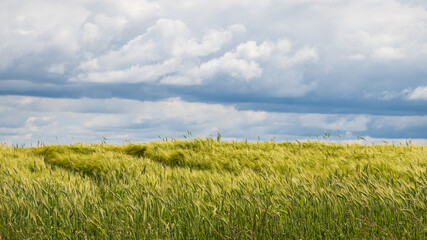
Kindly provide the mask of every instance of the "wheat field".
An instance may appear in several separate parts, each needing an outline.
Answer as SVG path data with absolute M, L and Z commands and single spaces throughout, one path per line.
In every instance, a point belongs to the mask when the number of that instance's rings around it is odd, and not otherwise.
M 379 145 L 337 144 L 316 141 L 296 142 L 272 142 L 222 141 L 209 138 L 182 140 L 175 139 L 137 144 L 112 145 L 108 144 L 90 144 L 54 145 L 26 148 L 15 146 L 0 146 L 0 239 L 351 239 L 427 239 L 427 150 L 425 146 L 383 144 Z

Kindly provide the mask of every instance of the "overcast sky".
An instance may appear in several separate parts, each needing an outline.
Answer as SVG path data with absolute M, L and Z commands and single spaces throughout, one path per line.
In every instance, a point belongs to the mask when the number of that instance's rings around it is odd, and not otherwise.
M 0 6 L 0 142 L 32 144 L 41 141 L 47 143 L 97 142 L 107 137 L 107 142 L 144 141 L 161 137 L 180 137 L 190 130 L 194 136 L 216 136 L 218 130 L 227 139 L 269 140 L 275 137 L 279 140 L 303 139 L 328 132 L 345 140 L 356 140 L 359 135 L 373 141 L 410 139 L 427 145 L 427 2 L 423 0 L 171 0 L 61 0 L 1 0 Z

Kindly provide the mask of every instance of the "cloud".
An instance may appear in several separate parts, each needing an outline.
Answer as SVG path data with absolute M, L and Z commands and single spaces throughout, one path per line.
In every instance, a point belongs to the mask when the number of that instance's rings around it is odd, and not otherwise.
M 399 98 L 405 95 L 406 91 L 401 92 L 397 92 L 383 91 L 382 94 L 383 95 L 379 97 L 379 99 L 384 100 L 390 100 L 394 99 Z
M 56 85 L 48 83 L 41 84 L 37 84 L 31 81 L 25 80 L 12 80 L 6 79 L 4 80 L 0 80 L 0 91 L 3 91 L 3 93 L 8 92 L 16 92 L 37 91 L 49 91 L 53 92 L 56 91 L 61 87 Z
M 65 64 L 54 64 L 49 67 L 48 72 L 49 72 L 57 74 L 64 74 L 65 70 Z
M 213 29 L 207 30 L 203 37 L 199 40 L 193 36 L 191 31 L 184 22 L 179 20 L 165 19 L 159 19 L 154 26 L 149 27 L 145 33 L 134 38 L 117 50 L 110 51 L 103 55 L 87 60 L 79 64 L 79 69 L 83 72 L 76 76 L 69 79 L 73 81 L 106 83 L 112 83 L 116 82 L 125 83 L 156 82 L 164 78 L 161 82 L 167 84 L 195 84 L 200 83 L 198 76 L 194 77 L 190 80 L 180 81 L 183 79 L 190 79 L 190 76 L 184 76 L 189 69 L 194 68 L 200 61 L 200 57 L 204 57 L 219 51 L 225 44 L 229 42 L 234 34 L 245 33 L 245 28 L 241 25 L 237 24 L 231 25 L 226 29 L 219 30 Z M 206 66 L 217 65 L 213 68 L 221 69 L 225 72 L 234 75 L 238 72 L 232 70 L 228 71 L 223 67 L 213 62 L 208 62 Z M 229 63 L 236 63 L 234 69 L 238 69 L 242 63 L 237 60 L 228 59 Z M 206 67 L 202 67 L 202 72 L 209 72 Z M 215 62 L 228 61 L 224 58 Z M 210 75 L 209 73 L 202 74 L 197 75 Z
M 397 48 L 387 47 L 380 47 L 382 48 L 375 49 L 373 53 L 373 58 L 378 59 L 387 60 L 400 59 L 405 57 L 405 56 L 402 50 Z
M 0 60 L 0 69 L 4 70 L 14 65 L 20 59 L 28 57 L 32 54 L 41 54 L 48 51 L 57 51 L 66 56 L 71 56 L 80 50 L 81 46 L 79 39 L 79 34 L 80 28 L 90 13 L 82 6 L 67 2 L 43 1 L 2 1 L 0 4 L 0 21 L 6 23 L 0 26 L 0 55 L 3 56 Z
M 224 47 L 232 41 L 233 36 L 238 36 L 246 32 L 246 28 L 240 24 L 233 24 L 224 29 L 207 29 L 202 37 L 197 39 L 185 23 L 179 20 L 165 19 L 158 19 L 156 24 L 148 28 L 145 33 L 138 36 L 129 41 L 117 50 L 110 51 L 105 54 L 80 63 L 78 69 L 81 73 L 68 79 L 75 82 L 114 83 L 145 83 L 171 85 L 198 85 L 206 83 L 220 76 L 228 76 L 236 80 L 249 80 L 262 77 L 264 71 L 263 65 L 276 67 L 273 71 L 278 71 L 282 68 L 290 69 L 294 65 L 303 64 L 319 59 L 315 47 L 304 46 L 299 49 L 293 49 L 290 40 L 282 37 L 275 42 L 265 41 L 259 44 L 255 41 L 249 41 L 240 44 L 228 51 L 224 51 Z M 307 86 L 301 82 L 301 74 L 295 73 L 289 73 L 282 76 L 298 76 L 279 84 L 286 87 L 292 91 L 279 91 L 279 94 L 296 95 L 309 91 L 314 85 Z M 275 89 L 279 83 L 270 81 L 264 81 L 267 87 Z M 220 57 L 214 56 L 220 52 L 225 52 Z
M 318 55 L 316 49 L 312 47 L 304 47 L 296 52 L 294 56 L 285 62 L 286 65 L 292 65 L 300 63 L 318 59 Z
M 399 92 L 393 92 L 385 91 L 384 90 L 383 95 L 380 99 L 385 100 L 389 100 L 393 99 L 400 98 L 407 100 L 427 100 L 427 86 L 420 86 L 414 89 L 410 88 L 408 88 Z
M 172 51 L 174 56 L 195 56 L 193 57 L 205 56 L 218 51 L 221 50 L 222 46 L 227 43 L 231 40 L 233 34 L 244 33 L 246 30 L 244 26 L 240 24 L 236 24 L 229 26 L 227 30 L 220 31 L 211 29 L 205 34 L 200 42 L 194 39 L 186 39 L 180 40 L 176 42 Z
M 236 49 L 236 55 L 240 56 L 246 59 L 252 59 L 265 58 L 270 57 L 272 53 L 275 49 L 276 47 L 274 43 L 270 42 L 264 42 L 258 46 L 256 42 L 257 41 L 249 41 L 247 42 L 239 45 Z M 287 51 L 289 47 L 290 49 L 290 46 L 286 49 Z
M 11 111 L 15 117 L 8 121 L 20 122 L 22 125 L 9 128 L 0 128 L 0 136 L 12 135 L 24 138 L 24 135 L 32 134 L 33 138 L 48 136 L 52 137 L 54 133 L 65 138 L 72 136 L 83 140 L 94 139 L 102 134 L 110 136 L 129 131 L 134 132 L 133 137 L 139 139 L 144 137 L 141 132 L 150 132 L 149 137 L 155 137 L 160 134 L 181 134 L 187 128 L 198 132 L 202 135 L 207 135 L 213 132 L 213 128 L 221 129 L 225 128 L 232 129 L 241 126 L 251 126 L 260 122 L 266 118 L 266 113 L 251 111 L 238 111 L 234 107 L 215 104 L 195 103 L 186 102 L 179 99 L 169 99 L 155 102 L 149 101 L 142 102 L 133 100 L 109 99 L 60 99 L 12 96 L 1 96 L 0 112 Z M 164 129 L 159 131 L 159 127 Z
M 154 2 L 147 0 L 126 0 L 122 1 L 109 1 L 109 3 L 113 5 L 113 6 L 118 8 L 121 13 L 125 13 L 128 16 L 133 19 L 143 19 L 153 15 L 154 14 L 161 10 L 161 6 L 156 2 Z
M 403 131 L 382 123 L 383 115 L 401 115 L 413 120 L 413 116 L 425 116 L 425 84 L 427 56 L 427 5 L 419 1 L 375 0 L 328 0 L 206 1 L 181 0 L 175 1 L 124 0 L 120 1 L 74 0 L 54 1 L 50 0 L 22 1 L 5 0 L 0 2 L 0 57 L 0 93 L 10 105 L 0 104 L 2 109 L 8 109 L 0 120 L 0 127 L 8 134 L 18 131 L 23 136 L 34 138 L 41 135 L 41 126 L 31 133 L 24 134 L 29 125 L 24 122 L 33 117 L 39 119 L 59 115 L 49 121 L 58 123 L 51 128 L 63 134 L 76 133 L 86 139 L 93 138 L 98 132 L 121 136 L 130 136 L 133 128 L 153 133 L 157 130 L 170 129 L 162 133 L 173 135 L 178 131 L 178 124 L 165 113 L 158 114 L 158 123 L 149 119 L 138 123 L 125 120 L 139 118 L 131 112 L 150 105 L 167 109 L 166 101 L 172 101 L 174 107 L 195 108 L 200 112 L 211 111 L 220 115 L 224 111 L 229 122 L 217 125 L 215 121 L 204 120 L 195 124 L 202 129 L 212 129 L 230 125 L 236 128 L 226 128 L 228 134 L 235 136 L 263 134 L 300 135 L 307 130 L 342 128 L 357 134 L 370 132 L 373 137 L 423 136 L 424 124 L 407 125 Z M 228 115 L 241 119 L 249 117 L 245 111 L 251 111 L 255 119 L 262 118 L 261 123 L 245 125 L 241 120 L 236 120 L 237 126 Z M 40 105 L 25 104 L 11 101 L 13 94 L 41 97 L 26 99 Z M 10 106 L 18 106 L 18 114 L 12 116 Z M 381 123 L 384 127 L 376 130 L 373 123 Z M 244 131 L 240 125 L 247 127 L 251 131 Z M 54 102 L 48 97 L 57 97 Z M 153 110 L 144 114 L 155 114 Z M 215 103 L 222 107 L 214 108 Z M 40 106 L 49 106 L 51 110 Z M 243 105 L 245 110 L 238 110 Z
M 313 47 L 305 46 L 297 50 L 292 54 L 292 44 L 290 40 L 283 38 L 273 42 L 269 41 L 265 41 L 258 45 L 256 41 L 249 41 L 245 43 L 241 44 L 237 46 L 235 51 L 235 55 L 240 57 L 244 59 L 253 60 L 257 60 L 267 62 L 273 62 L 276 66 L 281 67 L 287 68 L 296 64 L 309 62 L 314 61 L 318 59 L 318 55 L 317 50 Z
M 349 57 L 350 59 L 355 60 L 362 60 L 366 59 L 366 56 L 362 54 L 358 53 L 359 54 L 354 54 Z
M 262 69 L 260 68 L 259 64 L 254 61 L 247 61 L 242 59 L 238 59 L 233 53 L 226 53 L 223 57 L 217 58 L 201 64 L 197 71 L 197 75 L 203 78 L 209 78 L 219 73 L 225 73 L 230 75 L 236 78 L 242 78 L 246 80 L 257 77 L 260 77 L 262 73 Z
M 98 40 L 101 35 L 100 32 L 100 30 L 97 25 L 96 25 L 92 23 L 87 23 L 82 27 L 84 28 L 83 33 L 83 39 L 85 43 L 90 42 L 94 42 L 92 41 Z
M 313 114 L 307 114 L 300 117 L 302 127 L 314 127 L 319 129 L 332 130 L 358 131 L 366 131 L 368 128 L 368 123 L 372 120 L 368 116 L 360 115 L 353 115 L 345 116 L 335 115 Z
M 407 92 L 407 99 L 412 100 L 427 100 L 427 86 L 420 86 L 411 91 L 412 90 L 408 89 L 404 92 Z
M 373 125 L 375 128 L 382 129 L 388 129 L 396 131 L 401 131 L 410 128 L 418 128 L 416 127 L 423 128 L 421 127 L 426 128 L 427 122 L 427 116 L 383 116 L 385 117 L 378 118 L 373 121 Z
M 0 96 L 0 114 L 9 113 L 7 118 L 0 119 L 0 132 L 1 140 L 29 142 L 37 142 L 37 140 L 54 143 L 56 136 L 64 143 L 70 143 L 73 138 L 79 141 L 98 141 L 103 135 L 117 143 L 129 138 L 141 141 L 155 138 L 159 135 L 170 137 L 176 137 L 191 129 L 195 136 L 206 136 L 215 134 L 218 129 L 225 137 L 240 139 L 255 139 L 259 136 L 266 137 L 272 137 L 277 136 L 278 139 L 307 138 L 309 132 L 322 134 L 324 130 L 332 132 L 338 130 L 348 133 L 349 139 L 356 134 L 365 136 L 374 129 L 381 129 L 382 132 L 377 132 L 377 137 L 385 137 L 387 131 L 395 131 L 404 132 L 410 130 L 427 128 L 425 116 L 381 116 L 358 114 L 324 114 L 282 113 L 247 110 L 239 110 L 232 105 L 210 104 L 199 102 L 188 102 L 177 98 L 173 98 L 157 101 L 147 101 L 127 100 L 114 98 L 106 99 L 98 99 L 84 98 L 80 99 L 31 97 L 17 96 Z
M 423 54 L 419 51 L 426 39 L 426 19 L 427 13 L 425 7 L 415 4 L 407 4 L 392 0 L 378 1 L 360 0 L 362 1 L 347 1 L 347 4 L 341 6 L 337 5 L 333 7 L 327 5 L 322 7 L 325 12 L 332 13 L 331 17 L 340 20 L 336 23 L 338 40 L 337 44 L 352 52 L 356 52 L 365 56 L 369 56 L 376 61 L 380 59 L 385 61 L 405 58 L 414 59 L 424 58 Z
M 95 72 L 91 72 L 86 75 L 80 75 L 75 78 L 69 79 L 72 81 L 82 81 L 83 79 L 88 82 L 103 83 L 131 83 L 152 82 L 157 80 L 163 76 L 174 72 L 179 70 L 179 59 L 170 59 L 158 64 L 140 66 L 138 65 L 133 65 L 126 69 L 121 70 L 103 71 Z

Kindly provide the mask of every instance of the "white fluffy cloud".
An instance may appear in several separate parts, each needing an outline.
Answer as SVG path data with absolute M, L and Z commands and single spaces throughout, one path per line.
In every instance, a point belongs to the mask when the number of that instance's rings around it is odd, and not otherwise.
M 244 72 L 251 67 L 256 67 L 254 63 L 247 63 L 240 60 L 227 58 L 227 57 L 202 64 L 199 73 L 190 73 L 195 76 L 189 76 L 188 72 L 197 67 L 201 58 L 217 52 L 232 39 L 233 35 L 246 32 L 244 26 L 237 24 L 231 25 L 226 29 L 210 29 L 202 36 L 200 40 L 196 38 L 186 24 L 180 20 L 164 19 L 159 19 L 154 26 L 149 27 L 145 33 L 138 36 L 128 42 L 119 49 L 110 51 L 103 55 L 89 59 L 81 63 L 79 68 L 84 72 L 69 80 L 76 81 L 106 83 L 124 83 L 155 82 L 163 79 L 161 83 L 170 84 L 195 84 L 200 83 L 200 76 L 211 76 L 218 72 L 230 73 L 231 75 L 245 78 L 253 76 Z M 221 66 L 224 61 L 228 64 L 230 63 L 235 66 Z M 239 73 L 247 74 L 241 76 Z
M 236 55 L 245 59 L 254 60 L 258 60 L 269 63 L 273 63 L 280 68 L 287 68 L 299 63 L 305 63 L 310 61 L 314 61 L 318 59 L 318 55 L 317 50 L 313 47 L 305 46 L 300 49 L 296 50 L 293 54 L 291 53 L 292 47 L 292 43 L 287 39 L 280 39 L 275 42 L 265 41 L 258 45 L 255 41 L 249 41 L 245 43 L 238 45 L 236 49 Z
M 135 38 L 149 26 L 153 26 L 147 33 L 151 31 L 161 35 L 164 41 L 169 40 L 170 45 L 166 47 L 175 55 L 202 56 L 220 50 L 224 43 L 230 41 L 233 30 L 226 31 L 217 29 L 235 24 L 242 24 L 248 28 L 247 47 L 256 42 L 267 42 L 258 46 L 258 52 L 244 52 L 250 58 L 269 55 L 268 41 L 276 41 L 277 36 L 276 32 L 284 32 L 283 36 L 290 36 L 293 40 L 314 46 L 318 44 L 333 43 L 337 53 L 353 56 L 359 54 L 382 60 L 391 60 L 425 55 L 425 51 L 418 51 L 425 48 L 427 12 L 423 6 L 415 4 L 407 4 L 393 0 L 352 0 L 338 1 L 334 0 L 314 1 L 310 0 L 264 1 L 241 0 L 227 1 L 200 1 L 184 0 L 171 2 L 167 1 L 130 0 L 116 1 L 109 0 L 99 1 L 73 1 L 29 0 L 11 1 L 7 0 L 0 3 L 0 20 L 5 23 L 0 26 L 0 53 L 5 56 L 0 63 L 2 68 L 10 67 L 16 60 L 29 54 L 37 54 L 54 49 L 69 54 L 78 52 L 84 57 L 94 58 L 93 54 L 99 55 L 101 50 L 117 50 L 117 44 Z M 267 31 L 261 37 L 251 29 L 263 28 Z M 293 11 L 297 14 L 283 14 L 283 11 Z M 195 33 L 188 29 L 195 29 Z
M 291 52 L 292 48 L 291 43 L 288 39 L 280 39 L 275 42 L 265 41 L 258 45 L 256 41 L 247 41 L 218 57 L 213 54 L 224 51 L 224 47 L 232 41 L 233 36 L 238 36 L 246 33 L 246 28 L 240 24 L 234 24 L 224 29 L 211 29 L 205 30 L 205 34 L 198 39 L 185 23 L 179 20 L 165 19 L 158 19 L 156 24 L 148 28 L 146 32 L 129 41 L 117 50 L 110 51 L 103 55 L 93 58 L 81 63 L 79 69 L 83 72 L 69 79 L 73 81 L 107 83 L 155 83 L 177 85 L 189 85 L 200 84 L 220 75 L 225 75 L 235 79 L 249 80 L 262 77 L 264 65 L 276 66 L 276 72 L 300 63 L 304 63 L 319 59 L 315 48 L 306 46 Z M 295 88 L 304 88 L 303 84 L 298 84 L 299 79 L 287 81 Z M 279 86 L 291 86 L 283 81 Z M 299 90 L 295 92 L 304 92 Z
M 427 100 L 427 86 L 421 86 L 419 87 L 418 87 L 413 90 L 408 89 L 404 91 L 408 93 L 407 98 L 410 100 Z
M 213 76 L 219 73 L 227 73 L 233 77 L 246 79 L 247 80 L 257 77 L 261 76 L 262 70 L 259 65 L 259 64 L 254 61 L 245 61 L 247 60 L 237 58 L 234 53 L 225 53 L 223 57 L 213 59 L 207 62 L 201 64 L 197 71 L 196 75 L 198 75 L 202 78 L 208 78 Z
M 253 59 L 266 58 L 270 57 L 272 53 L 275 49 L 276 47 L 274 43 L 270 42 L 263 42 L 262 44 L 258 45 L 257 45 L 256 41 L 249 41 L 247 42 L 239 45 L 236 49 L 236 53 L 237 55 L 247 59 Z M 291 45 L 288 43 L 287 41 L 288 45 Z

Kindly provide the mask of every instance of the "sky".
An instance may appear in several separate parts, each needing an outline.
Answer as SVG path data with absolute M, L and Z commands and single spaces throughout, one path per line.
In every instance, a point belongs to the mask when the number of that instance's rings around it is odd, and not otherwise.
M 422 0 L 170 0 L 1 0 L 0 5 L 0 142 L 31 145 L 38 142 L 67 144 L 77 142 L 99 142 L 105 139 L 110 143 L 137 142 L 155 140 L 161 138 L 183 138 L 190 131 L 192 137 L 216 137 L 219 131 L 224 140 L 233 139 L 292 141 L 296 139 L 321 138 L 328 132 L 332 140 L 353 141 L 388 142 L 409 139 L 418 144 L 427 144 L 427 2 Z

